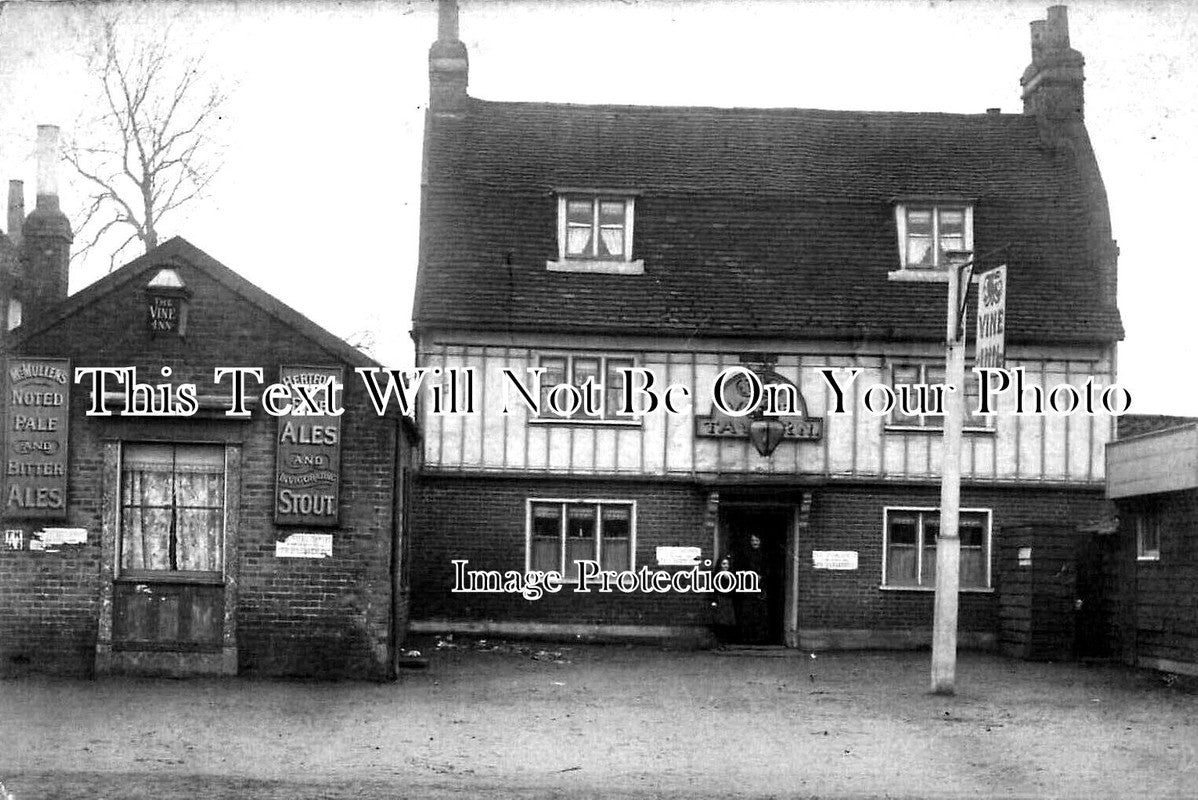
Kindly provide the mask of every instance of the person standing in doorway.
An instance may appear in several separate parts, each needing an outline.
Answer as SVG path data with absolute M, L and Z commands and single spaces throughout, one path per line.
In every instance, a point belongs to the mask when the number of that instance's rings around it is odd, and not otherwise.
M 762 541 L 758 535 L 750 534 L 748 548 L 745 553 L 742 569 L 756 574 L 759 591 L 737 595 L 740 601 L 737 613 L 741 640 L 748 644 L 765 644 L 769 641 L 768 622 L 767 574 L 768 570 L 767 557 L 762 548 Z
M 712 603 L 713 625 L 717 648 L 722 649 L 728 644 L 735 641 L 737 631 L 736 600 L 736 595 L 731 589 L 723 591 L 717 588 L 714 593 Z M 716 572 L 732 574 L 731 558 L 726 554 L 719 559 Z M 726 579 L 722 579 L 716 585 L 720 586 Z M 735 582 L 729 581 L 730 586 Z

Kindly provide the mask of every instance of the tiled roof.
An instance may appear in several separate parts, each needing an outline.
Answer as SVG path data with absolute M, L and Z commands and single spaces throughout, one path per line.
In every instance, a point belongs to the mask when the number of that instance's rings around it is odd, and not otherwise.
M 945 285 L 887 281 L 887 272 L 899 268 L 893 204 L 896 197 L 946 195 L 970 198 L 975 208 L 975 253 L 1009 244 L 1008 338 L 1012 341 L 1107 341 L 1122 336 L 1118 312 L 1104 297 L 1089 245 L 1086 185 L 1071 159 L 1045 153 L 1033 117 L 1018 115 L 560 105 L 470 100 L 464 115 L 431 119 L 415 319 L 419 327 L 730 336 L 765 336 L 936 340 L 943 337 Z M 627 188 L 637 192 L 633 257 L 645 260 L 643 276 L 547 272 L 557 253 L 555 190 L 565 187 Z

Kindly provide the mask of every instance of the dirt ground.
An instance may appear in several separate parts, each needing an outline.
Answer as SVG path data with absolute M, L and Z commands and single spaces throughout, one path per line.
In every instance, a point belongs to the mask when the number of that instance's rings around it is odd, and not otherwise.
M 1198 797 L 1198 695 L 1153 673 L 1116 667 L 1024 663 L 990 655 L 961 654 L 955 698 L 928 695 L 928 653 L 844 653 L 775 657 L 668 651 L 649 647 L 597 646 L 430 640 L 422 644 L 430 667 L 404 673 L 396 684 L 212 680 L 107 679 L 94 682 L 32 676 L 0 682 L 0 780 L 17 800 L 60 798 L 593 797 Z

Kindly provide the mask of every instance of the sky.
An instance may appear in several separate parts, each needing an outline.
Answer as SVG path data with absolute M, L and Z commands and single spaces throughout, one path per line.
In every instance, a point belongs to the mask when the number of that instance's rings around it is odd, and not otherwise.
M 432 0 L 376 2 L 218 2 L 164 0 L 137 6 L 129 26 L 147 37 L 168 24 L 177 48 L 204 53 L 211 79 L 229 90 L 222 169 L 204 197 L 166 226 L 164 235 L 180 235 L 337 335 L 363 345 L 388 366 L 411 365 L 410 318 L 417 253 L 421 137 L 427 94 L 427 51 L 437 32 Z M 471 95 L 496 100 L 957 112 L 1021 111 L 1018 80 L 1030 59 L 1029 22 L 1044 17 L 1047 3 L 1020 0 L 891 2 L 710 2 L 643 0 L 508 2 L 461 1 L 461 37 L 469 50 Z M 1133 412 L 1198 415 L 1193 313 L 1198 276 L 1191 248 L 1171 235 L 1194 228 L 1192 187 L 1198 186 L 1198 1 L 1134 2 L 1086 0 L 1068 4 L 1072 45 L 1086 57 L 1086 119 L 1109 194 L 1114 234 L 1119 244 L 1119 302 L 1127 335 L 1119 350 L 1119 382 L 1133 394 Z M 101 16 L 101 4 L 17 1 L 0 8 L 0 180 L 25 179 L 30 207 L 35 183 L 34 137 L 37 124 L 73 125 L 93 85 L 83 57 Z M 72 292 L 106 274 L 108 258 L 94 257 L 72 266 Z M 82 195 L 63 167 L 59 183 L 65 210 Z

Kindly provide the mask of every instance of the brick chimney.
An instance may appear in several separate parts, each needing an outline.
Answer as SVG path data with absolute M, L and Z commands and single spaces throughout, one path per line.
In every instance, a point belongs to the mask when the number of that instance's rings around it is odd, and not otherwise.
M 8 237 L 14 245 L 19 245 L 21 237 L 21 232 L 25 215 L 24 208 L 24 185 L 22 180 L 10 180 L 9 185 L 8 211 L 7 215 Z
M 4 343 L 5 333 L 20 323 L 18 310 L 19 300 L 14 306 L 14 301 L 20 293 L 22 288 L 20 238 L 24 215 L 23 182 L 18 180 L 12 180 L 9 185 L 10 191 L 7 221 L 8 225 L 8 234 L 0 233 L 0 343 Z
M 456 0 L 438 0 L 438 38 L 430 48 L 429 55 L 430 98 L 429 109 L 435 114 L 455 114 L 464 111 L 467 102 L 468 58 L 466 47 L 459 39 L 459 14 Z
M 59 156 L 59 130 L 56 126 L 42 125 L 38 127 L 37 146 L 37 195 L 35 207 L 25 220 L 21 230 L 21 247 L 24 277 L 24 288 L 22 294 L 23 315 L 26 320 L 36 318 L 66 298 L 67 294 L 70 247 L 73 237 L 69 222 L 59 207 L 57 172 Z
M 1042 135 L 1048 144 L 1055 145 L 1071 133 L 1070 129 L 1084 121 L 1084 57 L 1070 46 L 1066 6 L 1054 6 L 1047 9 L 1047 19 L 1031 22 L 1031 39 L 1032 61 L 1021 78 L 1024 113 L 1037 115 Z
M 1118 246 L 1112 235 L 1107 194 L 1091 141 L 1084 125 L 1084 57 L 1070 46 L 1067 12 L 1066 6 L 1053 6 L 1047 9 L 1047 19 L 1031 22 L 1032 61 L 1021 78 L 1024 113 L 1036 116 L 1041 140 L 1053 156 L 1070 159 L 1076 167 L 1086 199 L 1089 256 L 1104 298 L 1112 307 L 1116 305 Z

